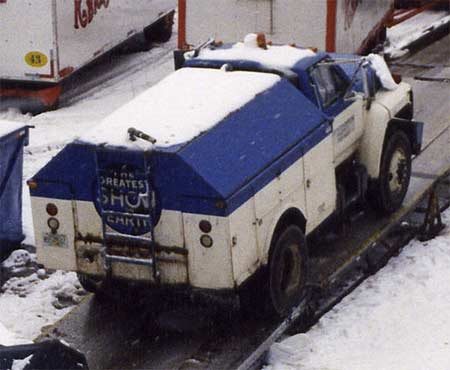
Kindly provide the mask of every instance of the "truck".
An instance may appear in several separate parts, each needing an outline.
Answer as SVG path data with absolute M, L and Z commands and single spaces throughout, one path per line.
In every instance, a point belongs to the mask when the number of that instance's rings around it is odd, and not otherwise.
M 394 12 L 394 0 L 365 1 L 353 0 L 217 0 L 213 2 L 206 0 L 179 0 L 178 11 L 178 48 L 184 49 L 192 45 L 197 45 L 209 37 L 228 43 L 235 42 L 243 35 L 250 32 L 264 32 L 273 43 L 294 43 L 332 52 L 364 54 L 385 41 L 386 35 L 386 23 L 392 19 Z
M 171 36 L 175 3 L 165 0 L 123 0 L 119 1 L 101 0 L 16 0 L 1 0 L 0 5 L 0 22 L 2 26 L 2 33 L 0 37 L 0 48 L 2 52 L 2 61 L 0 65 L 0 100 L 3 106 L 16 106 L 25 111 L 37 112 L 57 107 L 62 88 L 61 83 L 87 65 L 113 49 L 121 46 L 126 42 L 138 42 L 167 41 Z
M 185 52 L 177 70 L 68 145 L 29 181 L 38 260 L 49 268 L 77 271 L 81 282 L 88 290 L 99 293 L 116 281 L 142 283 L 149 292 L 166 288 L 238 296 L 244 301 L 256 276 L 265 283 L 257 289 L 266 296 L 267 309 L 282 317 L 306 295 L 309 270 L 309 254 L 315 246 L 306 240 L 332 222 L 341 222 L 350 211 L 367 206 L 368 199 L 381 214 L 390 214 L 400 208 L 408 188 L 411 172 L 411 158 L 420 152 L 423 124 L 413 120 L 413 96 L 410 84 L 394 82 L 382 57 L 332 54 L 288 45 L 268 45 L 263 34 L 248 34 L 243 42 L 225 46 L 210 40 L 197 49 Z

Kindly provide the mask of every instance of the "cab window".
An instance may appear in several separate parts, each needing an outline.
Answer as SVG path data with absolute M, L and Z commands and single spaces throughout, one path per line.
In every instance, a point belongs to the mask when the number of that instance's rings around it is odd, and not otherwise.
M 345 93 L 346 87 L 346 82 L 333 65 L 318 65 L 311 70 L 310 75 L 314 84 L 316 88 L 317 93 L 321 99 L 322 105 L 324 108 L 329 106 L 341 96 Z

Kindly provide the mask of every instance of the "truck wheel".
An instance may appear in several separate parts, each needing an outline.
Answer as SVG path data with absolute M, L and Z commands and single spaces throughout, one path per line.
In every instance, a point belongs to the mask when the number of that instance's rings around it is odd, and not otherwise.
M 286 228 L 278 237 L 272 249 L 269 261 L 269 281 L 270 303 L 270 309 L 280 317 L 286 316 L 291 308 L 301 301 L 306 292 L 307 266 L 307 260 L 306 241 L 303 233 L 298 226 L 292 225 Z
M 375 208 L 385 214 L 391 214 L 400 208 L 407 192 L 410 180 L 411 172 L 411 144 L 406 134 L 402 131 L 398 130 L 391 134 L 388 138 L 383 151 L 380 168 L 380 175 L 378 180 L 374 183 L 371 198 Z

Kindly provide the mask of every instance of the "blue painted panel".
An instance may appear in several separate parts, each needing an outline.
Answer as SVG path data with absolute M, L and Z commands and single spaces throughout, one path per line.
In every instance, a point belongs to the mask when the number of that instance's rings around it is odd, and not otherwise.
M 20 243 L 24 239 L 22 228 L 22 186 L 23 148 L 28 142 L 28 128 L 24 127 L 0 137 L 0 254 L 8 253 L 10 249 Z
M 301 141 L 327 118 L 297 89 L 286 80 L 282 80 L 269 90 L 259 95 L 244 107 L 230 115 L 206 134 L 201 136 L 180 151 L 180 156 L 225 199 L 254 178 L 273 162 Z

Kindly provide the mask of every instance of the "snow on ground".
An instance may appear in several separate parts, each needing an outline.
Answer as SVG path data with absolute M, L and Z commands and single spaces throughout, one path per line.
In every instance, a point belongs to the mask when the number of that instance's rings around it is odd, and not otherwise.
M 375 275 L 367 279 L 353 292 L 323 317 L 308 333 L 296 335 L 272 346 L 269 357 L 267 370 L 396 370 L 439 370 L 450 369 L 450 229 L 448 225 L 440 236 L 433 240 L 423 243 L 416 240 L 409 243 L 398 257 L 392 258 L 387 265 Z M 450 225 L 450 209 L 443 214 L 443 221 Z
M 35 256 L 24 250 L 16 250 L 2 265 L 3 269 L 8 269 L 8 273 L 14 275 L 1 287 L 0 302 L 0 345 L 9 345 L 29 343 L 41 333 L 41 328 L 54 323 L 72 309 L 86 294 L 79 284 L 76 274 L 60 271 L 50 274 L 34 265 Z
M 384 51 L 387 54 L 392 58 L 396 58 L 405 55 L 408 51 L 407 47 L 413 42 L 439 27 L 450 22 L 450 16 L 448 11 L 435 11 L 431 10 L 419 14 L 391 28 L 387 28 L 387 36 L 388 44 Z

